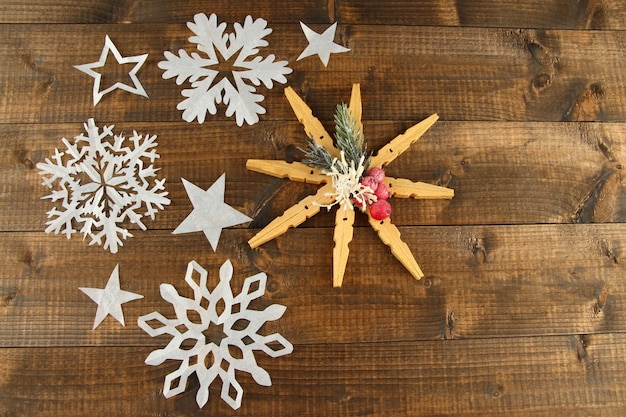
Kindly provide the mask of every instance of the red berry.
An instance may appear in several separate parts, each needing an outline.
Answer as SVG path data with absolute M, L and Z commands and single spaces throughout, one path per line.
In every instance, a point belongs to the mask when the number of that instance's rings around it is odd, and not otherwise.
M 390 194 L 388 188 L 383 183 L 379 183 L 377 188 L 375 192 L 375 196 L 376 195 L 378 200 L 387 200 Z
M 378 182 L 371 176 L 365 176 L 360 181 L 363 186 L 368 186 L 373 190 L 371 191 L 375 192 L 378 186 Z
M 364 203 L 359 199 L 356 198 L 352 199 L 353 204 L 360 209 L 363 209 L 364 207 Z
M 381 183 L 384 179 L 385 177 L 385 173 L 383 169 L 377 167 L 373 167 L 368 170 L 367 175 L 373 177 L 374 179 L 377 183 Z
M 370 216 L 376 220 L 384 220 L 390 216 L 391 212 L 391 207 L 387 200 L 379 200 L 371 204 L 370 209 Z

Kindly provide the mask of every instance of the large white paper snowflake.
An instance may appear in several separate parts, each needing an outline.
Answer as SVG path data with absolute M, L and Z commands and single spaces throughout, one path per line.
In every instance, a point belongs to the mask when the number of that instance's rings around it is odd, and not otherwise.
M 188 265 L 185 281 L 194 291 L 194 299 L 181 296 L 172 285 L 163 283 L 160 287 L 161 296 L 174 306 L 176 319 L 168 319 L 156 312 L 139 317 L 137 325 L 152 337 L 168 334 L 173 337 L 165 348 L 152 351 L 145 360 L 146 364 L 157 366 L 169 359 L 181 362 L 179 368 L 166 376 L 163 391 L 165 397 L 169 398 L 185 391 L 188 378 L 195 373 L 199 381 L 199 387 L 196 397 L 197 404 L 202 408 L 209 400 L 209 387 L 218 376 L 222 382 L 221 398 L 234 409 L 240 408 L 243 390 L 236 378 L 236 371 L 248 372 L 259 385 L 271 386 L 270 374 L 257 364 L 254 351 L 259 349 L 274 358 L 291 353 L 294 346 L 278 333 L 265 336 L 257 333 L 266 322 L 279 319 L 287 308 L 283 305 L 273 304 L 263 310 L 249 309 L 249 303 L 265 294 L 267 275 L 260 273 L 245 279 L 240 293 L 234 297 L 230 286 L 233 270 L 232 264 L 228 260 L 220 267 L 220 281 L 213 291 L 207 290 L 207 271 L 193 260 Z
M 104 126 L 101 132 L 92 118 L 84 125 L 87 135 L 81 134 L 75 137 L 73 143 L 63 137 L 65 151 L 56 150 L 51 159 L 46 158 L 45 163 L 38 163 L 37 167 L 43 177 L 43 185 L 53 190 L 44 198 L 61 203 L 62 209 L 52 208 L 48 213 L 46 233 L 64 234 L 68 237 L 77 232 L 76 227 L 82 224 L 80 232 L 91 238 L 90 244 L 104 244 L 104 248 L 116 253 L 123 244 L 122 240 L 132 235 L 122 224 L 126 221 L 136 224 L 143 230 L 147 228 L 142 222 L 142 217 L 150 216 L 153 220 L 157 211 L 170 203 L 164 185 L 166 179 L 158 179 L 153 163 L 159 156 L 156 152 L 156 135 L 139 135 L 136 131 L 128 140 L 121 134 L 112 134 L 113 126 Z
M 251 125 L 259 121 L 259 115 L 265 113 L 265 109 L 259 103 L 264 100 L 264 96 L 256 93 L 256 87 L 263 83 L 266 88 L 271 89 L 274 82 L 286 83 L 286 75 L 292 72 L 287 61 L 275 61 L 275 56 L 271 54 L 264 58 L 257 55 L 260 47 L 268 46 L 268 42 L 263 39 L 273 31 L 267 27 L 267 21 L 261 18 L 254 20 L 251 16 L 247 16 L 243 24 L 234 23 L 234 33 L 225 33 L 226 23 L 218 24 L 218 17 L 212 13 L 209 18 L 203 13 L 194 15 L 194 22 L 188 22 L 187 26 L 196 35 L 190 37 L 189 41 L 197 44 L 197 48 L 209 57 L 203 57 L 194 51 L 190 56 L 185 50 L 178 50 L 178 56 L 168 51 L 164 53 L 166 60 L 158 63 L 159 67 L 164 70 L 163 79 L 176 78 L 176 83 L 180 85 L 187 80 L 191 83 L 191 89 L 183 89 L 181 93 L 186 99 L 179 103 L 177 108 L 183 111 L 183 119 L 190 122 L 196 119 L 203 124 L 207 112 L 214 116 L 217 112 L 217 105 L 223 103 L 227 105 L 226 117 L 236 116 L 236 124 L 240 126 L 245 122 Z

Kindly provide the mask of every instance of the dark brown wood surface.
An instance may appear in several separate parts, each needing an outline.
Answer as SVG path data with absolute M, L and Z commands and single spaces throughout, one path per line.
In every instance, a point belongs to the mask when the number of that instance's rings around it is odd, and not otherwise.
M 0 361 L 0 416 L 501 416 L 622 416 L 626 414 L 626 187 L 623 176 L 626 153 L 626 8 L 621 0 L 379 1 L 351 0 L 209 1 L 0 0 Z M 413 279 L 358 214 L 343 288 L 332 288 L 333 215 L 324 213 L 253 251 L 246 240 L 316 187 L 246 171 L 246 159 L 299 160 L 305 136 L 278 84 L 272 91 L 261 87 L 267 112 L 256 125 L 239 127 L 221 111 L 203 124 L 184 122 L 177 107 L 181 89 L 156 66 L 165 51 L 194 50 L 186 24 L 196 12 L 215 13 L 231 26 L 248 15 L 265 18 L 272 29 L 267 50 L 291 65 L 288 81 L 331 132 L 334 105 L 349 100 L 352 83 L 362 84 L 364 134 L 374 150 L 428 115 L 438 113 L 441 119 L 411 149 L 386 168 L 389 175 L 451 187 L 456 195 L 451 201 L 393 200 L 393 219 L 426 275 L 420 282 Z M 209 285 L 217 284 L 219 266 L 229 258 L 233 264 L 235 292 L 247 276 L 264 271 L 268 276 L 267 292 L 254 306 L 286 305 L 284 317 L 263 327 L 263 333 L 279 332 L 294 344 L 293 354 L 277 358 L 257 354 L 259 364 L 271 374 L 273 386 L 258 386 L 248 374 L 238 376 L 244 390 L 242 407 L 235 412 L 219 398 L 220 386 L 213 384 L 209 403 L 200 410 L 195 401 L 198 382 L 191 377 L 186 393 L 166 400 L 162 393 L 164 376 L 178 367 L 174 360 L 157 367 L 144 365 L 145 356 L 169 340 L 150 337 L 136 326 L 138 317 L 156 310 L 171 316 L 171 305 L 160 297 L 159 284 L 168 282 L 186 295 L 184 277 L 188 261 L 195 260 L 209 271 Z M 61 138 L 78 136 L 91 116 L 100 125 L 115 125 L 115 131 L 158 134 L 158 166 L 172 202 L 142 229 L 129 224 L 133 235 L 115 255 L 80 238 L 44 234 L 50 204 L 36 166 L 62 147 Z M 226 202 L 255 220 L 223 231 L 215 253 L 202 233 L 171 235 L 192 208 L 181 181 L 182 177 L 205 188 L 226 172 Z M 72 66 L 98 60 L 107 33 L 124 56 L 150 54 L 139 75 L 149 99 L 114 90 L 93 107 L 91 92 L 94 80 Z M 103 287 L 115 265 L 119 265 L 122 288 L 145 296 L 124 306 L 125 328 L 110 316 L 93 332 L 95 305 L 77 287 Z M 336 41 L 352 51 L 331 56 L 328 68 L 315 57 L 295 61 L 307 44 L 299 20 L 319 31 L 338 21 Z

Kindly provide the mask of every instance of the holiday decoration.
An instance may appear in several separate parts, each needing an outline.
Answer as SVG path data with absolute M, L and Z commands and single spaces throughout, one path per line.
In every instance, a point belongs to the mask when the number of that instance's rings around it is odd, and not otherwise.
M 156 179 L 157 168 L 152 164 L 160 156 L 156 152 L 156 135 L 139 135 L 136 131 L 128 140 L 122 135 L 113 135 L 113 126 L 104 126 L 101 132 L 92 118 L 84 125 L 87 135 L 81 134 L 71 142 L 64 138 L 65 151 L 56 150 L 51 159 L 46 158 L 45 163 L 38 163 L 37 167 L 43 177 L 43 184 L 53 191 L 43 198 L 60 203 L 63 209 L 52 208 L 48 213 L 46 233 L 64 233 L 68 238 L 79 230 L 75 228 L 81 224 L 80 233 L 91 238 L 90 244 L 104 244 L 104 248 L 116 253 L 126 238 L 133 235 L 122 225 L 126 222 L 137 224 L 142 230 L 146 229 L 141 217 L 148 216 L 154 220 L 157 211 L 170 203 L 164 186 L 165 180 Z
M 222 229 L 228 227 L 251 221 L 252 219 L 236 210 L 224 202 L 225 182 L 225 174 L 222 174 L 218 180 L 206 191 L 200 188 L 186 180 L 182 179 L 185 188 L 194 208 L 193 210 L 177 228 L 173 232 L 173 234 L 191 233 L 192 232 L 203 231 L 214 251 L 216 250 Z
M 233 270 L 232 264 L 228 260 L 220 267 L 220 282 L 211 292 L 207 287 L 207 271 L 193 260 L 188 265 L 185 281 L 193 289 L 194 295 L 193 299 L 181 297 L 171 284 L 161 284 L 160 289 L 162 298 L 173 305 L 176 315 L 176 319 L 167 319 L 157 311 L 138 318 L 138 325 L 152 337 L 167 334 L 173 337 L 165 348 L 152 351 L 145 360 L 146 364 L 157 366 L 169 359 L 180 361 L 180 367 L 166 376 L 163 391 L 165 397 L 169 398 L 185 391 L 188 378 L 195 373 L 200 384 L 196 397 L 197 404 L 202 408 L 209 399 L 209 386 L 218 377 L 222 381 L 221 398 L 234 409 L 239 409 L 244 391 L 236 378 L 236 371 L 248 372 L 258 384 L 265 386 L 271 385 L 270 375 L 256 363 L 254 352 L 260 350 L 272 357 L 277 357 L 291 353 L 294 347 L 278 333 L 264 336 L 257 333 L 266 322 L 279 319 L 286 310 L 285 306 L 273 304 L 260 311 L 248 308 L 251 302 L 261 297 L 265 292 L 267 277 L 263 272 L 246 278 L 239 294 L 234 296 L 230 286 Z
M 146 97 L 148 97 L 147 93 L 138 79 L 137 73 L 147 58 L 148 54 L 130 57 L 122 57 L 111 39 L 106 34 L 105 39 L 105 45 L 103 49 L 99 60 L 88 64 L 76 65 L 75 68 L 94 78 L 93 95 L 93 100 L 94 106 L 97 105 L 104 95 L 116 89 L 120 89 L 128 92 Z M 113 55 L 119 65 L 123 64 L 134 63 L 136 64 L 128 74 L 133 83 L 133 87 L 118 81 L 109 87 L 101 91 L 100 86 L 102 75 L 94 69 L 105 67 L 108 55 L 110 51 Z
M 351 50 L 335 43 L 334 40 L 337 24 L 336 22 L 325 30 L 321 35 L 312 30 L 304 23 L 300 22 L 302 30 L 309 44 L 296 60 L 298 61 L 309 56 L 318 55 L 318 56 L 326 68 L 331 53 L 341 53 L 350 51 Z
M 189 41 L 198 45 L 198 50 L 208 56 L 204 57 L 195 52 L 190 55 L 183 49 L 179 50 L 178 55 L 165 51 L 165 60 L 157 65 L 164 70 L 163 79 L 175 78 L 178 85 L 188 80 L 193 88 L 182 90 L 182 95 L 187 98 L 179 103 L 177 108 L 183 111 L 182 117 L 187 123 L 197 119 L 199 123 L 203 123 L 207 112 L 214 116 L 217 112 L 217 105 L 223 102 L 227 107 L 225 116 L 230 117 L 235 114 L 237 126 L 242 126 L 244 121 L 251 125 L 259 121 L 259 114 L 264 114 L 265 110 L 259 103 L 264 100 L 264 96 L 255 92 L 261 83 L 270 90 L 275 82 L 286 84 L 285 76 L 293 71 L 287 67 L 287 61 L 275 61 L 275 56 L 271 54 L 264 58 L 257 55 L 260 47 L 267 47 L 268 43 L 264 38 L 272 32 L 264 19 L 254 19 L 248 15 L 243 24 L 234 23 L 234 33 L 225 33 L 226 23 L 218 24 L 218 18 L 214 13 L 208 17 L 202 13 L 194 15 L 194 22 L 189 22 L 187 26 L 196 35 L 190 37 Z
M 78 288 L 95 302 L 98 306 L 94 322 L 93 331 L 100 325 L 107 315 L 111 315 L 113 317 L 124 326 L 124 318 L 121 305 L 134 300 L 143 298 L 143 295 L 136 294 L 128 291 L 121 290 L 119 280 L 119 265 L 116 265 L 104 289 L 90 288 Z
M 270 160 L 248 160 L 247 169 L 281 178 L 315 184 L 324 184 L 316 193 L 305 198 L 274 220 L 249 240 L 250 247 L 255 248 L 283 234 L 291 227 L 296 227 L 324 207 L 329 209 L 336 204 L 333 259 L 333 285 L 337 287 L 342 285 L 349 252 L 348 246 L 353 237 L 354 207 L 358 207 L 368 215 L 369 223 L 384 243 L 390 247 L 393 254 L 417 280 L 424 276 L 407 245 L 401 240 L 399 229 L 390 221 L 391 207 L 389 197 L 428 199 L 451 199 L 455 192 L 447 188 L 400 178 L 392 178 L 385 175 L 384 167 L 401 155 L 433 125 L 439 117 L 435 114 L 410 128 L 387 144 L 373 156 L 368 153 L 363 135 L 361 118 L 362 108 L 359 84 L 354 84 L 349 106 L 339 105 L 335 117 L 336 128 L 335 144 L 318 119 L 314 117 L 311 110 L 291 88 L 285 89 L 285 94 L 298 119 L 303 125 L 309 140 L 303 161 L 290 163 Z

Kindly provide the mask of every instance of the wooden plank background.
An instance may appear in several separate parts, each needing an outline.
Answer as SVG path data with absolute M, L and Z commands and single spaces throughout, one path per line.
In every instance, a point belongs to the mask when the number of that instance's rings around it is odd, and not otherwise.
M 356 416 L 596 416 L 626 416 L 626 194 L 622 161 L 626 161 L 626 8 L 622 0 L 373 1 L 357 0 L 207 1 L 0 0 L 0 311 L 0 416 Z M 267 52 L 289 61 L 293 73 L 286 78 L 331 131 L 334 105 L 349 99 L 352 82 L 362 84 L 364 133 L 373 150 L 435 111 L 441 118 L 415 146 L 388 167 L 389 174 L 454 188 L 456 197 L 449 201 L 393 200 L 393 219 L 427 276 L 419 282 L 412 279 L 360 217 L 343 287 L 332 288 L 332 215 L 320 215 L 253 251 L 245 242 L 261 228 L 315 188 L 246 171 L 246 159 L 299 159 L 305 137 L 279 86 L 264 92 L 266 113 L 258 124 L 240 128 L 221 111 L 201 125 L 182 121 L 177 105 L 181 89 L 156 66 L 165 51 L 193 50 L 186 25 L 196 12 L 215 13 L 231 25 L 248 15 L 265 18 L 273 30 Z M 274 359 L 259 354 L 258 361 L 272 375 L 272 387 L 258 386 L 246 373 L 239 377 L 245 392 L 241 409 L 234 411 L 219 399 L 219 386 L 212 386 L 210 402 L 200 410 L 194 401 L 198 382 L 192 379 L 186 393 L 167 400 L 162 395 L 163 378 L 178 366 L 172 360 L 156 368 L 143 364 L 148 353 L 168 340 L 149 337 L 135 325 L 138 316 L 157 310 L 168 316 L 172 307 L 159 296 L 159 283 L 168 282 L 185 294 L 184 272 L 193 258 L 206 268 L 214 286 L 219 266 L 229 258 L 235 267 L 234 289 L 249 275 L 262 271 L 268 274 L 268 289 L 257 308 L 278 302 L 288 307 L 282 319 L 264 325 L 263 332 L 279 332 L 294 344 L 293 354 Z M 118 131 L 158 134 L 158 164 L 173 203 L 129 239 L 115 256 L 80 239 L 44 234 L 49 205 L 36 166 L 61 146 L 61 137 L 76 137 L 89 117 Z M 182 177 L 206 189 L 225 171 L 226 202 L 255 220 L 224 231 L 215 253 L 202 234 L 171 235 L 192 208 L 181 182 Z M 115 90 L 93 107 L 91 78 L 72 67 L 97 60 L 107 33 L 124 56 L 150 54 L 138 75 L 150 99 Z M 146 296 L 124 306 L 126 328 L 109 317 L 92 332 L 95 306 L 77 287 L 102 287 L 118 263 L 123 288 Z M 332 56 L 326 69 L 316 57 L 295 61 L 307 44 L 299 20 L 319 31 L 338 21 L 336 41 L 352 50 Z

